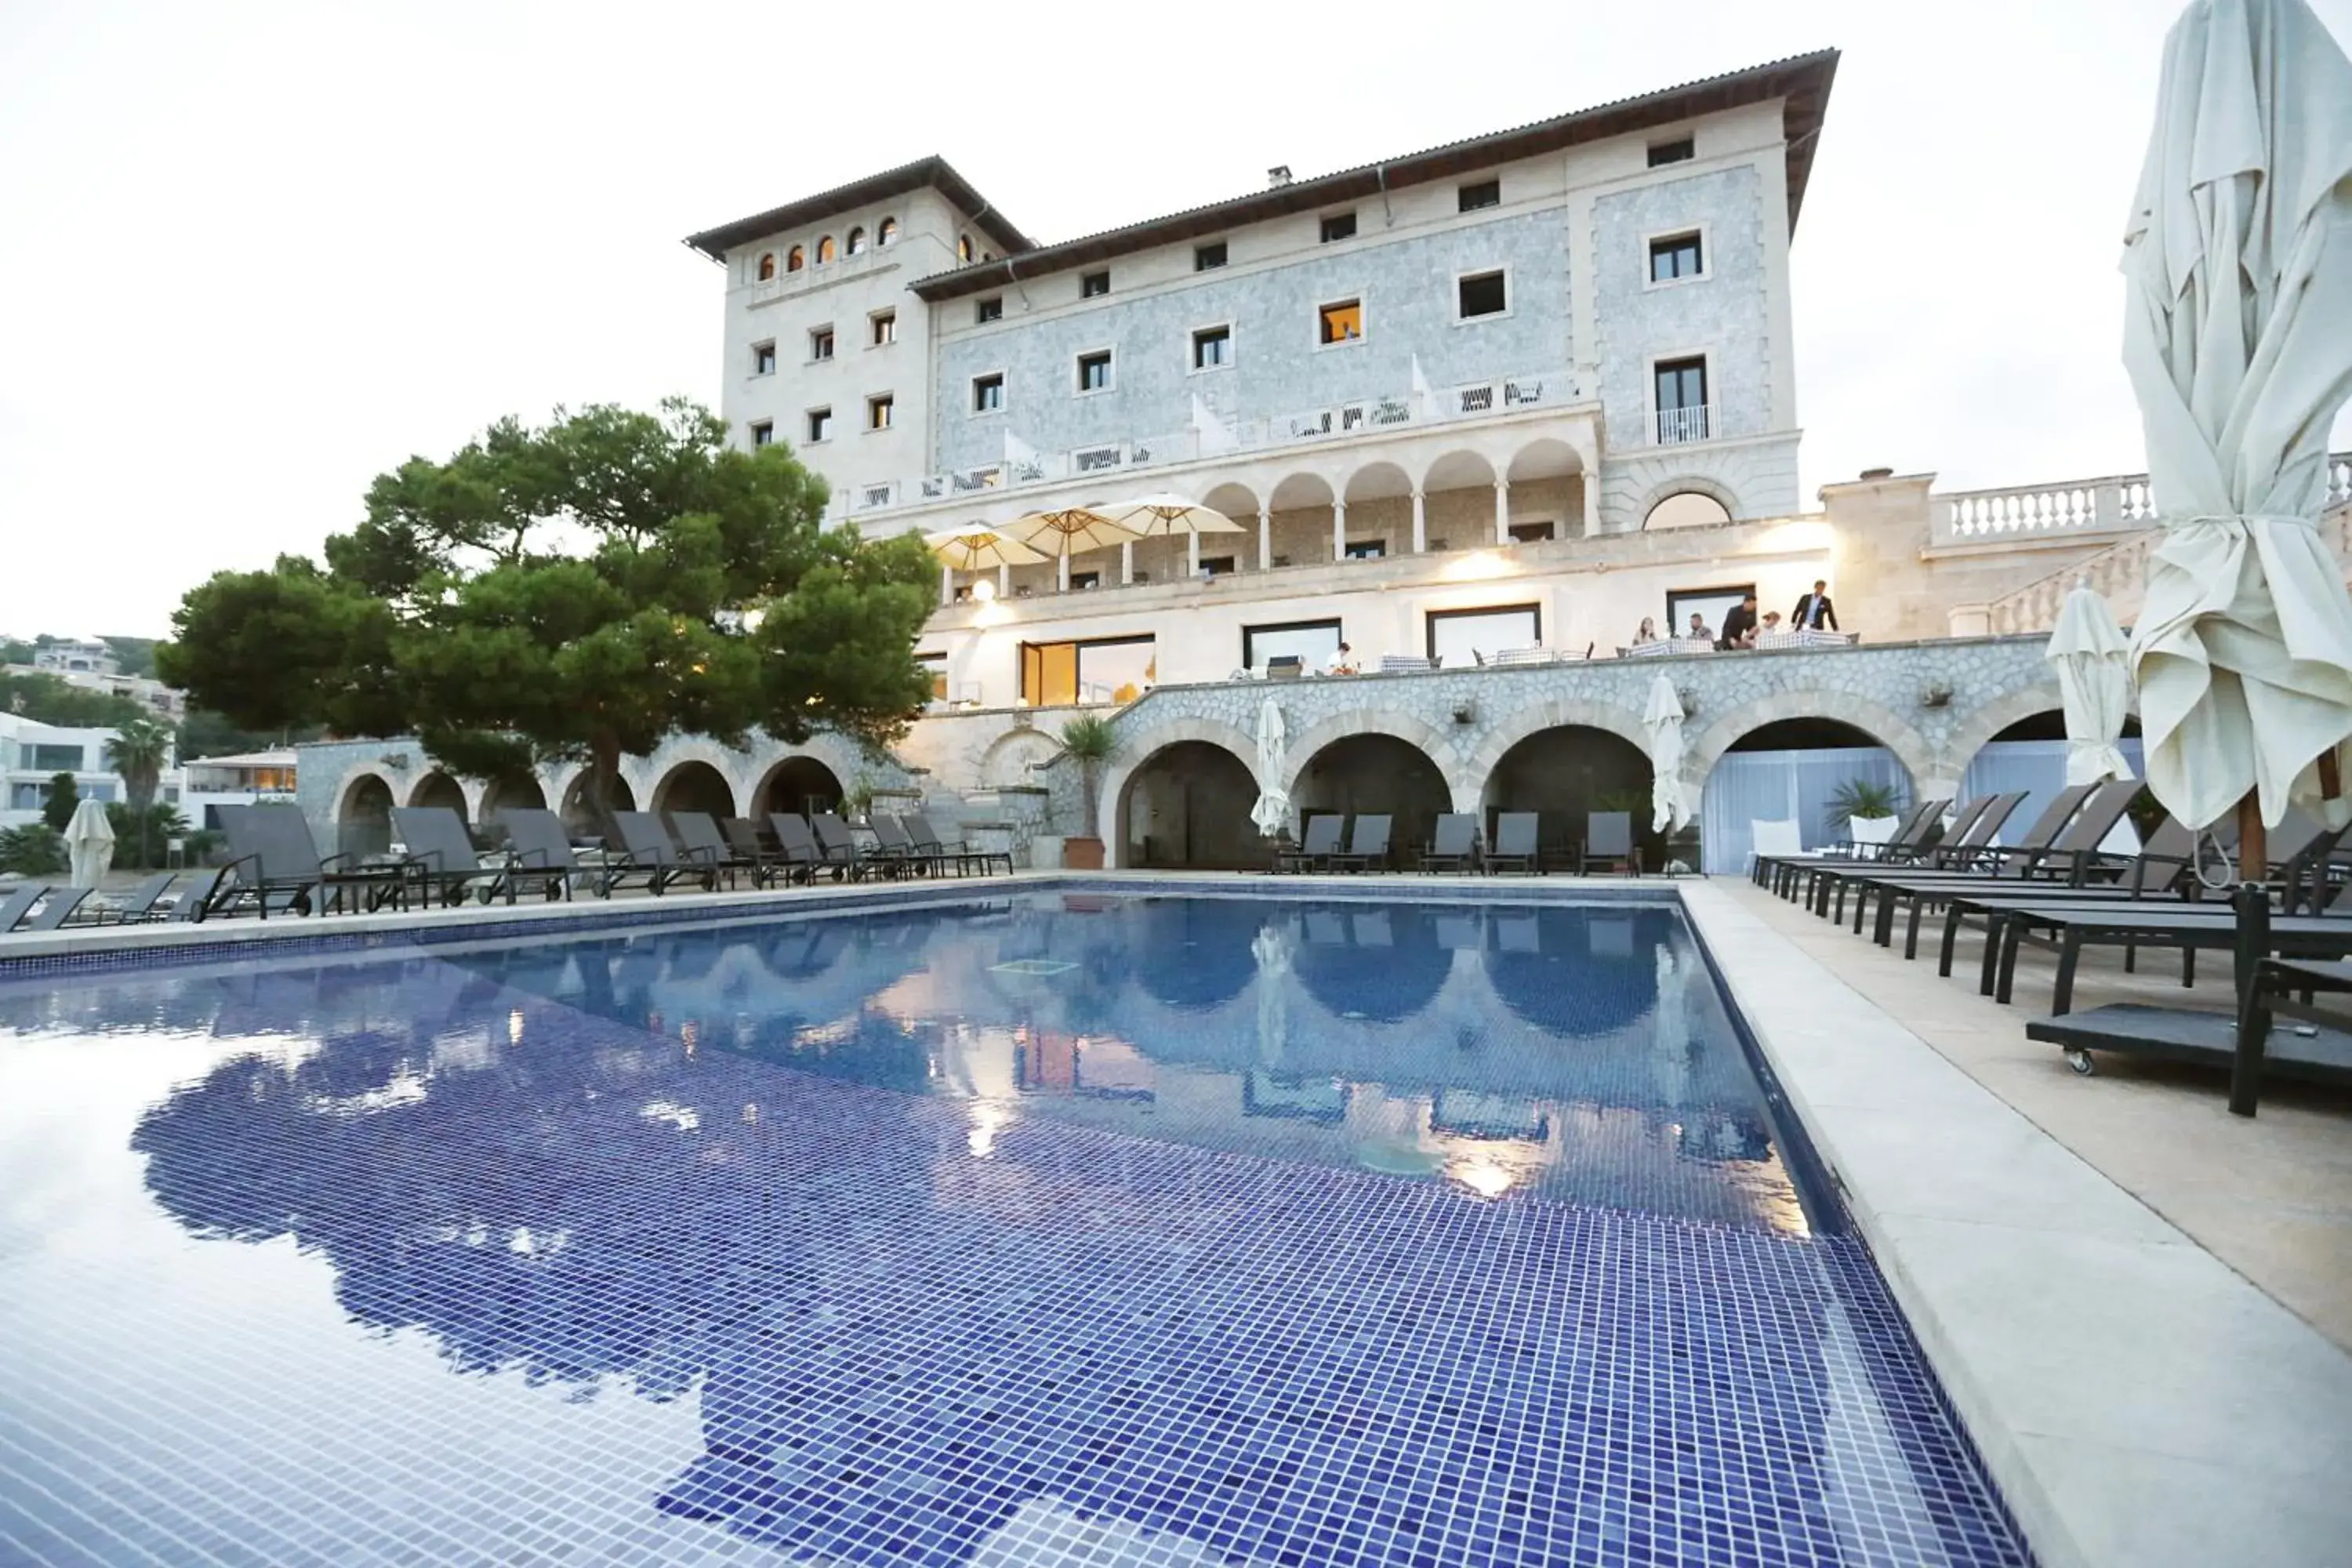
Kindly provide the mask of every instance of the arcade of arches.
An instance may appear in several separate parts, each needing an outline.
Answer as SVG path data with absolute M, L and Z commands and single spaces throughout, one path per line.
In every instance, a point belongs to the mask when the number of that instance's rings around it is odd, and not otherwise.
M 812 756 L 793 756 L 773 767 L 754 792 L 752 819 L 764 824 L 770 815 L 779 813 L 800 815 L 838 810 L 845 791 L 834 771 Z
M 673 767 L 655 788 L 650 809 L 657 814 L 677 811 L 701 812 L 719 818 L 736 815 L 737 808 L 732 787 L 719 769 L 705 762 L 688 761 Z
M 1265 843 L 1249 816 L 1259 792 L 1250 766 L 1225 748 L 1210 742 L 1183 741 L 1161 749 L 1147 759 L 1131 776 L 1118 805 L 1117 831 L 1127 848 L 1126 864 L 1140 867 L 1257 869 L 1267 862 Z
M 591 803 L 589 773 L 583 771 L 565 790 L 561 814 L 567 830 L 576 836 L 593 835 L 599 831 L 595 813 Z M 625 780 L 616 776 L 608 784 L 607 808 L 617 811 L 637 809 L 634 793 Z

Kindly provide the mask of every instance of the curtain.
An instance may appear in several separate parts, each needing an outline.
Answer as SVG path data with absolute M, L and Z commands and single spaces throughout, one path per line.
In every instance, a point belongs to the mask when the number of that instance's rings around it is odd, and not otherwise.
M 2015 844 L 2066 784 L 2067 741 L 1991 742 L 1980 749 L 1963 777 L 1960 798 L 2022 790 L 2030 792 L 1996 837 L 2000 843 Z M 2125 855 L 2137 853 L 2138 843 L 2126 818 L 2101 847 Z M 2137 774 L 2143 767 L 2142 741 L 2136 736 L 2118 741 L 2119 749 Z
M 1842 836 L 1826 820 L 1831 797 L 1847 782 L 1858 780 L 1894 787 L 1907 805 L 1911 784 L 1906 772 L 1890 750 L 1880 746 L 1777 752 L 1736 752 L 1724 754 L 1707 778 L 1702 799 L 1701 821 L 1704 869 L 1710 874 L 1740 875 L 1751 847 L 1751 821 L 1795 819 L 1805 848 L 1810 850 Z M 2058 746 L 2062 785 L 2063 743 Z

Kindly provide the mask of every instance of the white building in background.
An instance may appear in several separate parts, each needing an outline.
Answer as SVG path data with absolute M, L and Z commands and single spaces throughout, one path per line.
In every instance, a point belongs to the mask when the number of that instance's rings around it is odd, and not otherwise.
M 79 795 L 111 803 L 127 799 L 123 782 L 107 760 L 106 747 L 117 735 L 115 729 L 63 727 L 41 723 L 13 713 L 0 712 L 0 829 L 39 822 L 47 784 L 59 772 L 74 774 Z M 177 768 L 167 768 L 159 783 L 157 800 L 177 804 L 182 792 Z
M 185 715 L 184 694 L 150 677 L 123 675 L 118 656 L 105 642 L 94 639 L 76 642 L 53 642 L 37 647 L 32 663 L 0 666 L 7 673 L 31 673 L 51 676 L 79 689 L 124 697 L 155 712 L 161 719 L 174 721 Z
M 180 805 L 193 829 L 218 830 L 221 826 L 217 813 L 221 805 L 296 800 L 298 753 L 291 747 L 263 752 L 185 760 L 180 767 Z
M 1754 585 L 1769 604 L 1792 603 L 1831 561 L 1820 527 L 1745 535 L 1727 577 L 1717 530 L 1799 511 L 1789 253 L 1838 58 L 1825 51 L 1308 180 L 1275 169 L 1265 189 L 1060 245 L 1031 243 L 942 160 L 930 159 L 691 237 L 727 270 L 722 411 L 746 446 L 782 440 L 834 485 L 835 510 L 874 532 L 920 531 L 1173 490 L 1242 522 L 1241 532 L 1162 540 L 942 584 L 942 606 L 922 641 L 942 697 L 967 707 L 1015 708 L 1124 699 L 1150 684 L 1216 679 L 1288 652 L 1317 665 L 1334 647 L 1456 661 L 1529 647 L 1606 652 L 1696 605 L 1714 621 L 1727 592 Z M 1593 542 L 1648 531 L 1658 549 L 1599 551 Z

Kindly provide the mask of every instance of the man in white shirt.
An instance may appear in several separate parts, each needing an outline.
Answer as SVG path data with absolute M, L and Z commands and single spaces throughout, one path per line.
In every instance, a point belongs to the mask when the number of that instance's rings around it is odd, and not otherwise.
M 1342 641 L 1327 661 L 1324 672 L 1328 675 L 1352 675 L 1360 672 L 1349 644 Z

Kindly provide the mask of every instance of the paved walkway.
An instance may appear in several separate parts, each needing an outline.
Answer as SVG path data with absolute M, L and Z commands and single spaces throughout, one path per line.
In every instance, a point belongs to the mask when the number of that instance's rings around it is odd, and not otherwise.
M 1869 941 L 1738 879 L 1713 882 L 2007 1103 L 2348 1352 L 2352 1352 L 2352 1095 L 2294 1085 L 2270 1085 L 2253 1121 L 2227 1114 L 2225 1082 L 2211 1073 L 2104 1056 L 2093 1079 L 2073 1074 L 2057 1047 L 2027 1039 L 2024 1024 L 2047 1014 L 2053 969 L 2047 954 L 2021 955 L 2013 1005 L 2002 1006 L 1977 994 L 1978 939 L 1964 935 L 1952 978 L 1937 977 L 1931 946 L 1911 962 Z M 2208 954 L 2197 986 L 2184 993 L 2170 955 L 2147 955 L 2138 975 L 2124 973 L 2117 956 L 2086 956 L 2076 984 L 2075 1010 L 2126 1000 L 2226 1008 L 2228 964 Z M 2084 1325 L 2089 1332 L 2123 1331 L 2128 1325 Z

